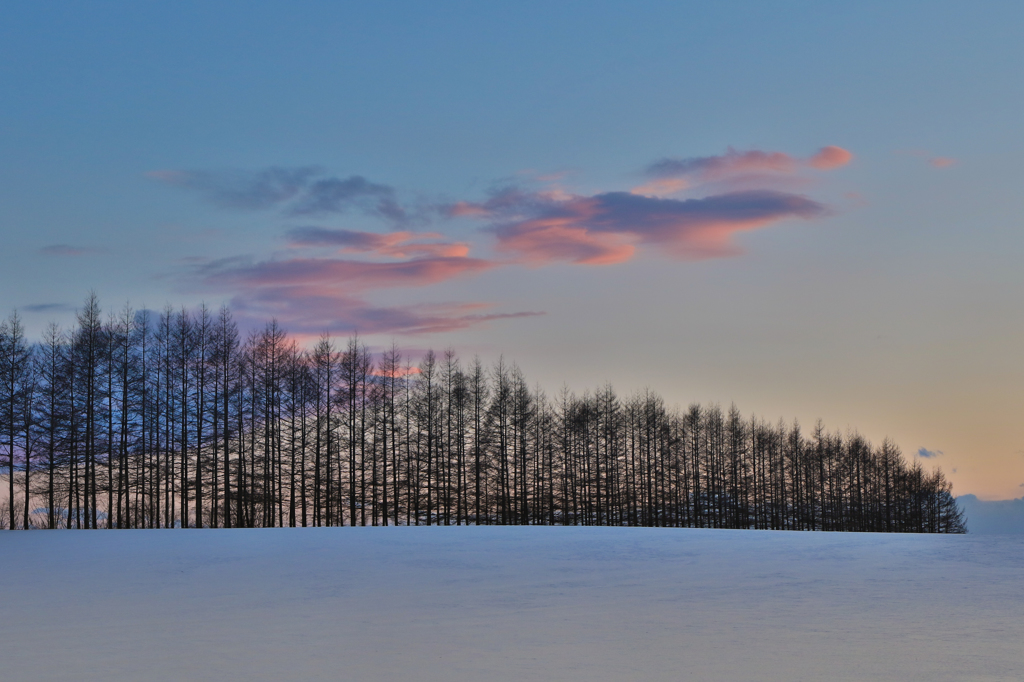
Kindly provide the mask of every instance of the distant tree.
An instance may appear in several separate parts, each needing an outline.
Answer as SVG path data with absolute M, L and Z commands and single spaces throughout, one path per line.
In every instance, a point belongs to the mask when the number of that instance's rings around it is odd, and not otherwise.
M 47 519 L 47 528 L 53 529 L 58 526 L 57 509 L 57 488 L 59 471 L 66 463 L 59 460 L 63 444 L 63 431 L 68 420 L 66 360 L 67 344 L 64 336 L 54 323 L 45 330 L 35 358 L 39 386 L 35 394 L 34 421 L 37 432 L 37 441 L 44 453 L 44 465 L 46 469 L 46 484 L 43 492 L 46 501 Z
M 621 399 L 610 384 L 578 396 L 565 388 L 553 402 L 503 357 L 487 371 L 477 358 L 466 369 L 451 348 L 440 359 L 429 350 L 414 368 L 394 344 L 377 358 L 354 336 L 339 354 L 327 334 L 306 352 L 273 320 L 242 343 L 230 312 L 166 308 L 155 320 L 127 306 L 102 324 L 98 299 L 91 293 L 67 335 L 52 325 L 32 348 L 16 313 L 0 323 L 0 476 L 6 479 L 3 525 L 88 528 L 419 524 L 580 524 L 908 532 L 965 532 L 964 521 L 942 472 L 908 461 L 888 438 L 876 447 L 856 433 L 827 433 L 820 420 L 806 437 L 798 424 L 743 417 L 737 408 L 694 404 L 684 411 L 670 409 L 649 389 Z M 46 510 L 46 521 L 31 514 L 41 504 Z

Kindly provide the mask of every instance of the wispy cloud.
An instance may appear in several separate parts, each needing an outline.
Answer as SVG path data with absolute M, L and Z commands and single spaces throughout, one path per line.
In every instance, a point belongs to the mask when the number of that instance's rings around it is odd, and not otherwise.
M 285 234 L 285 248 L 272 257 L 238 257 L 194 263 L 188 267 L 189 287 L 228 293 L 239 313 L 261 318 L 273 315 L 299 332 L 344 331 L 415 333 L 456 329 L 488 321 L 539 314 L 535 312 L 494 312 L 484 303 L 455 303 L 381 307 L 368 301 L 378 289 L 427 286 L 455 279 L 473 277 L 499 267 L 534 266 L 557 262 L 591 265 L 619 263 L 651 252 L 685 260 L 735 256 L 741 252 L 735 234 L 796 218 L 811 219 L 828 215 L 832 209 L 792 188 L 814 182 L 817 174 L 850 163 L 851 153 L 830 145 L 805 158 L 774 151 L 730 149 L 720 156 L 661 159 L 644 169 L 645 184 L 630 191 L 576 192 L 560 187 L 561 177 L 540 178 L 535 174 L 494 190 L 481 200 L 423 203 L 413 211 L 401 202 L 395 189 L 357 175 L 335 177 L 314 166 L 229 172 L 156 171 L 150 177 L 197 193 L 216 205 L 231 208 L 278 211 L 282 216 L 321 220 L 356 209 L 398 229 L 365 231 L 316 224 L 292 227 Z M 447 237 L 440 228 L 458 217 L 479 226 L 472 242 Z M 432 232 L 410 229 L 433 221 Z M 482 257 L 469 254 L 489 249 L 494 251 Z
M 718 180 L 729 175 L 753 172 L 791 173 L 797 168 L 797 161 L 789 155 L 781 152 L 768 152 L 756 150 L 741 152 L 731 149 L 726 154 L 717 156 L 684 158 L 666 158 L 649 165 L 644 174 L 656 178 L 668 178 L 691 177 L 704 182 Z
M 255 323 L 272 315 L 296 333 L 315 335 L 324 331 L 374 333 L 414 334 L 450 331 L 497 320 L 539 314 L 532 312 L 496 312 L 484 303 L 423 304 L 414 306 L 379 306 L 366 299 L 376 289 L 428 286 L 459 277 L 471 276 L 498 266 L 498 261 L 469 257 L 467 245 L 448 242 L 421 242 L 416 240 L 435 236 L 402 232 L 381 234 L 322 228 L 297 228 L 287 234 L 292 248 L 328 249 L 333 252 L 365 254 L 390 260 L 363 260 L 335 255 L 260 260 L 238 257 L 204 263 L 190 268 L 201 289 L 230 292 L 232 305 L 243 321 L 248 317 Z
M 367 210 L 374 211 L 385 217 L 399 220 L 405 218 L 405 210 L 396 203 L 394 189 L 388 186 L 371 182 L 361 176 L 354 175 L 344 179 L 331 177 L 319 179 L 309 184 L 293 206 L 288 211 L 294 215 L 319 215 L 344 212 L 355 204 Z
M 941 450 L 930 450 L 924 447 L 920 447 L 917 452 L 917 455 L 920 457 L 929 459 L 938 457 L 944 454 Z
M 586 216 L 561 215 L 544 217 L 501 226 L 494 229 L 498 239 L 498 249 L 503 252 L 515 254 L 530 264 L 539 264 L 555 261 L 564 261 L 590 265 L 619 263 L 631 259 L 636 248 L 626 241 L 623 235 L 601 233 L 590 229 L 578 219 Z
M 441 303 L 411 306 L 379 306 L 337 288 L 301 286 L 282 286 L 278 287 L 259 287 L 239 292 L 232 299 L 232 307 L 242 323 L 257 326 L 270 317 L 276 318 L 293 333 L 312 337 L 326 331 L 332 333 L 366 333 L 417 334 L 444 332 L 462 329 L 493 321 L 534 316 L 544 313 L 530 311 L 509 313 L 491 312 L 491 305 L 480 303 Z
M 39 248 L 39 253 L 50 256 L 80 256 L 91 255 L 101 253 L 98 249 L 87 247 L 64 244 L 53 244 Z
M 800 180 L 798 173 L 803 169 L 832 170 L 848 164 L 852 158 L 852 153 L 838 146 L 825 146 L 806 159 L 797 158 L 786 153 L 756 150 L 740 151 L 731 148 L 724 154 L 715 156 L 682 158 L 664 158 L 648 166 L 643 174 L 650 179 L 645 183 L 633 189 L 634 193 L 655 196 L 664 196 L 676 193 L 695 186 L 713 184 L 774 185 L 782 181 Z
M 736 255 L 741 251 L 732 238 L 738 232 L 760 228 L 791 218 L 816 218 L 830 213 L 828 207 L 803 195 L 776 188 L 807 183 L 806 169 L 831 170 L 849 163 L 853 154 L 837 146 L 826 146 L 804 159 L 781 152 L 731 149 L 719 156 L 660 159 L 645 168 L 646 183 L 627 192 L 611 191 L 589 195 L 571 194 L 559 188 L 531 192 L 515 187 L 500 189 L 482 203 L 461 202 L 448 206 L 447 214 L 487 220 L 498 241 L 497 249 L 532 264 L 561 261 L 585 264 L 619 263 L 634 257 L 640 245 L 677 258 L 698 259 Z M 683 192 L 692 195 L 686 198 L 672 197 Z M 704 187 L 704 197 L 696 193 Z
M 353 209 L 401 223 L 409 218 L 409 211 L 399 203 L 393 187 L 371 181 L 360 175 L 341 177 L 330 176 L 317 166 L 292 168 L 273 167 L 257 171 L 201 171 L 161 170 L 149 172 L 148 177 L 170 185 L 197 192 L 207 201 L 224 208 L 252 210 L 278 209 L 289 215 L 302 216 L 340 214 Z
M 468 257 L 424 257 L 401 261 L 375 262 L 337 258 L 292 258 L 280 260 L 253 261 L 245 258 L 230 258 L 197 266 L 196 271 L 207 284 L 253 287 L 283 287 L 292 286 L 343 287 L 350 291 L 364 291 L 373 289 L 434 284 L 462 275 L 479 273 L 497 266 L 498 262 Z
M 834 145 L 830 145 L 820 149 L 819 151 L 809 158 L 807 162 L 809 166 L 821 170 L 830 170 L 844 166 L 852 160 L 853 156 L 851 152 L 843 148 Z
M 295 168 L 274 167 L 259 171 L 200 171 L 160 170 L 147 173 L 148 177 L 173 186 L 195 191 L 213 204 L 226 208 L 257 210 L 277 207 L 296 198 L 321 171 L 315 166 Z
M 288 231 L 290 245 L 297 247 L 336 247 L 340 253 L 365 253 L 395 258 L 405 258 L 429 256 L 438 257 L 463 257 L 468 255 L 470 247 L 468 243 L 448 241 L 439 233 L 418 233 L 407 231 L 380 233 L 318 227 L 300 227 Z
M 636 244 L 658 247 L 659 251 L 678 258 L 697 259 L 735 255 L 740 249 L 731 240 L 736 232 L 754 229 L 788 218 L 811 218 L 826 215 L 828 208 L 804 196 L 767 190 L 750 190 L 683 200 L 652 197 L 626 192 L 608 192 L 591 196 L 514 193 L 507 191 L 484 203 L 457 207 L 456 215 L 488 216 L 494 223 L 491 229 L 497 238 L 499 251 L 514 254 L 532 264 L 554 261 L 566 261 L 584 264 L 605 264 L 625 261 L 633 256 Z
M 951 167 L 957 163 L 957 159 L 951 157 L 934 155 L 927 150 L 921 149 L 904 149 L 902 150 L 897 150 L 895 154 L 910 156 L 922 159 L 932 167 L 938 169 L 943 169 Z
M 41 303 L 23 306 L 22 310 L 32 313 L 74 312 L 76 308 L 70 304 L 62 303 Z

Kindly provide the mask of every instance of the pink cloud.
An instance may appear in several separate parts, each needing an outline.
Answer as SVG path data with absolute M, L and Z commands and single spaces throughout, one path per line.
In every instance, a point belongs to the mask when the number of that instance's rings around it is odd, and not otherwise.
M 684 178 L 658 178 L 636 187 L 630 190 L 633 194 L 656 197 L 662 197 L 672 195 L 690 187 L 690 182 Z
M 920 149 L 907 149 L 905 150 L 898 150 L 894 153 L 901 155 L 905 155 L 925 159 L 929 165 L 935 168 L 947 168 L 957 163 L 956 159 L 950 157 L 932 156 L 928 150 Z
M 440 207 L 441 213 L 449 217 L 492 218 L 498 215 L 520 214 L 531 206 L 545 203 L 544 192 L 532 192 L 512 186 L 504 188 L 493 193 L 482 203 L 463 201 L 446 205 Z
M 370 373 L 374 376 L 392 378 L 400 378 L 408 376 L 421 374 L 420 367 L 411 365 L 398 367 L 393 370 L 386 371 L 375 364 Z
M 868 206 L 870 201 L 862 194 L 858 192 L 847 192 L 843 195 L 849 201 L 849 206 L 858 208 Z
M 378 233 L 314 227 L 295 228 L 288 233 L 291 246 L 305 247 L 309 246 L 320 247 L 331 246 L 338 247 L 340 253 L 369 253 L 381 256 L 404 259 L 418 257 L 459 258 L 468 256 L 469 247 L 468 243 L 445 241 L 439 233 L 417 233 L 409 231 L 400 231 L 385 233 Z
M 496 313 L 486 312 L 490 306 L 479 303 L 432 304 L 409 306 L 375 306 L 358 297 L 350 295 L 333 287 L 303 286 L 283 286 L 279 287 L 261 287 L 240 292 L 233 297 L 231 305 L 241 325 L 258 325 L 273 317 L 296 336 L 308 340 L 314 339 L 323 332 L 335 334 L 356 332 L 369 334 L 380 333 L 420 334 L 453 331 L 497 320 L 518 318 L 542 314 L 534 312 Z
M 756 173 L 777 173 L 788 174 L 794 172 L 798 166 L 798 161 L 789 155 L 781 152 L 766 152 L 758 150 L 740 152 L 730 148 L 724 155 L 678 159 L 668 158 L 657 162 L 648 167 L 647 174 L 657 179 L 691 177 L 697 182 L 715 182 L 734 175 Z
M 255 324 L 272 317 L 302 338 L 328 331 L 333 333 L 350 332 L 415 334 L 455 330 L 500 319 L 520 317 L 533 313 L 493 313 L 480 303 L 432 304 L 409 306 L 378 306 L 366 301 L 363 295 L 375 289 L 399 287 L 419 287 L 485 271 L 502 264 L 496 261 L 467 257 L 465 245 L 448 242 L 408 243 L 413 240 L 438 236 L 406 233 L 377 234 L 339 230 L 307 230 L 292 231 L 291 242 L 294 246 L 330 245 L 344 250 L 401 256 L 410 252 L 430 255 L 383 262 L 333 257 L 301 257 L 260 261 L 238 258 L 207 263 L 193 268 L 204 288 L 230 292 L 240 321 L 250 320 Z M 458 255 L 432 255 L 455 251 Z
M 741 181 L 746 184 L 772 182 L 778 185 L 778 179 L 798 177 L 799 169 L 807 167 L 823 170 L 831 170 L 847 164 L 853 157 L 849 151 L 837 146 L 826 146 L 807 159 L 800 159 L 782 152 L 770 152 L 758 150 L 740 151 L 731 148 L 724 154 L 718 156 L 662 159 L 646 168 L 646 174 L 654 180 L 635 189 L 634 193 L 657 196 L 674 193 L 696 184 L 733 182 Z M 670 180 L 686 180 L 672 184 Z
M 537 265 L 558 262 L 592 265 L 621 263 L 635 257 L 640 249 L 688 260 L 732 256 L 741 252 L 734 235 L 795 218 L 810 219 L 828 214 L 827 207 L 792 191 L 780 191 L 810 181 L 808 168 L 827 170 L 849 163 L 850 152 L 830 145 L 805 160 L 780 152 L 729 150 L 721 156 L 662 160 L 647 169 L 648 180 L 631 191 L 614 191 L 585 195 L 550 186 L 538 189 L 504 188 L 481 202 L 461 201 L 449 204 L 432 204 L 418 215 L 425 221 L 462 216 L 487 222 L 483 233 L 493 235 L 497 252 L 511 256 L 503 260 L 470 257 L 470 244 L 435 232 L 418 232 L 408 229 L 376 232 L 309 226 L 288 231 L 288 249 L 280 257 L 261 260 L 234 258 L 194 265 L 191 269 L 202 288 L 228 292 L 238 313 L 259 321 L 274 316 L 298 335 L 349 331 L 413 334 L 460 329 L 490 321 L 536 314 L 531 312 L 495 313 L 482 303 L 440 303 L 411 306 L 377 306 L 364 299 L 375 289 L 424 286 L 480 274 L 502 265 Z M 253 174 L 209 175 L 168 171 L 152 174 L 160 180 L 201 191 L 221 205 L 248 208 L 278 208 L 293 216 L 320 213 L 340 213 L 352 207 L 405 227 L 414 224 L 392 188 L 357 177 L 331 178 L 312 168 L 274 169 Z M 703 185 L 705 197 L 680 199 L 670 196 Z
M 623 235 L 597 233 L 588 229 L 581 221 L 583 215 L 539 218 L 501 227 L 496 230 L 498 238 L 498 249 L 503 252 L 516 254 L 530 264 L 540 264 L 553 261 L 567 261 L 582 264 L 611 264 L 629 260 L 633 255 L 636 247 L 626 242 Z M 582 213 L 588 209 L 581 201 L 577 207 Z
M 635 243 L 659 248 L 663 252 L 678 258 L 697 259 L 734 255 L 740 251 L 731 241 L 735 233 L 759 228 L 790 218 L 813 218 L 827 214 L 826 207 L 805 197 L 779 192 L 762 190 L 727 193 L 698 199 L 679 200 L 649 197 L 625 192 L 609 192 L 588 197 L 576 196 L 564 201 L 547 203 L 532 217 L 508 221 L 493 228 L 500 250 L 516 254 L 527 263 L 566 261 L 584 264 L 608 264 L 626 261 L 633 255 Z
M 852 153 L 847 150 L 837 146 L 830 145 L 822 148 L 807 161 L 808 165 L 819 170 L 829 170 L 841 167 L 846 165 L 851 161 L 853 157 Z
M 488 210 L 484 206 L 465 201 L 461 201 L 447 207 L 447 212 L 450 216 L 457 217 L 480 217 L 488 215 Z

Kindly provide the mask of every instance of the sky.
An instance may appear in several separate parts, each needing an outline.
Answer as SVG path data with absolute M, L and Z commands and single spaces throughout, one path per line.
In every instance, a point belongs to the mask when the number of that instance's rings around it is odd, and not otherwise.
M 958 493 L 990 500 L 1024 497 L 1023 215 L 1021 26 L 1024 10 L 1018 3 L 866 2 L 841 5 L 810 2 L 519 2 L 504 3 L 176 2 L 4 3 L 0 11 L 0 314 L 17 309 L 32 336 L 52 320 L 67 326 L 90 290 L 107 309 L 228 304 L 241 324 L 257 328 L 272 317 L 300 339 L 357 333 L 371 348 L 446 349 L 492 362 L 502 355 L 550 394 L 565 385 L 580 392 L 610 383 L 623 395 L 649 386 L 675 405 L 734 402 L 745 414 L 861 433 L 876 443 L 893 437 L 908 458 L 944 469 Z

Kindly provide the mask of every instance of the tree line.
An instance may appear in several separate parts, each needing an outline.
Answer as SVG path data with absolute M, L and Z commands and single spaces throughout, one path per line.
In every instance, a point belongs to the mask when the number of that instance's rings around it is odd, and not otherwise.
M 104 318 L 96 295 L 89 295 L 71 330 L 51 324 L 38 342 L 30 343 L 16 312 L 0 325 L 0 466 L 6 487 L 0 523 L 5 528 L 122 528 L 473 524 L 612 525 L 896 532 L 965 532 L 964 521 L 942 472 L 907 463 L 893 441 L 874 446 L 859 435 L 827 432 L 820 422 L 806 434 L 797 423 L 770 422 L 711 404 L 672 410 L 650 389 L 621 398 L 610 385 L 580 395 L 564 389 L 552 397 L 528 382 L 518 367 L 501 360 L 487 368 L 477 359 L 465 363 L 453 352 L 427 352 L 415 365 L 394 346 L 375 355 L 355 336 L 340 346 L 326 334 L 305 350 L 274 321 L 243 339 L 229 309 L 134 311 L 129 307 Z

